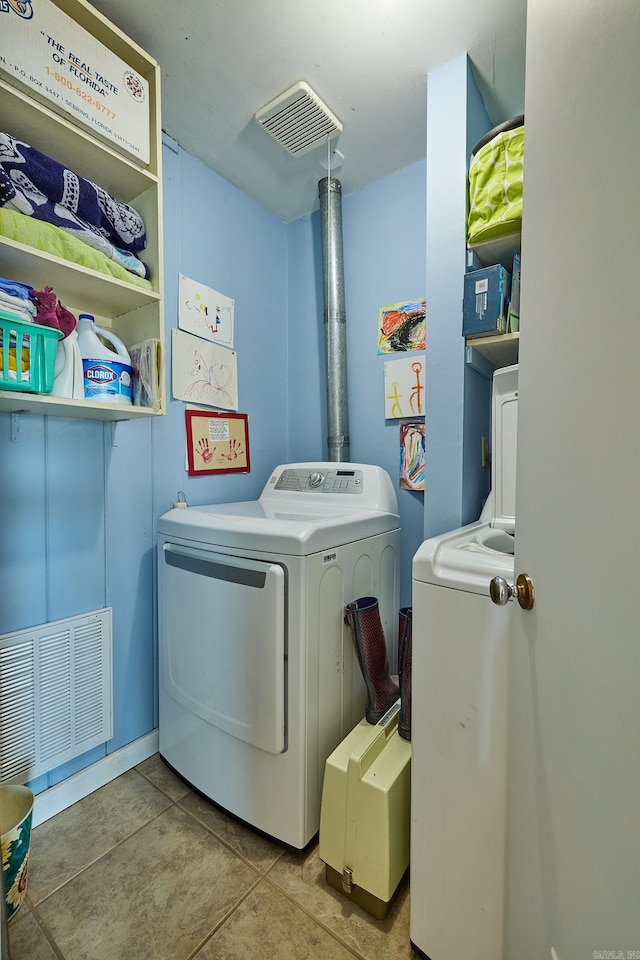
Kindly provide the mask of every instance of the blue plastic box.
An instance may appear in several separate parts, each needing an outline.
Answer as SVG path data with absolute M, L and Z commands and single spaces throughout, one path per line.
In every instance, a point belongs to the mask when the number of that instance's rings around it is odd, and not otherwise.
M 500 263 L 467 273 L 464 278 L 464 290 L 462 334 L 466 337 L 483 336 L 505 333 L 507 328 L 507 316 L 510 291 L 511 275 Z

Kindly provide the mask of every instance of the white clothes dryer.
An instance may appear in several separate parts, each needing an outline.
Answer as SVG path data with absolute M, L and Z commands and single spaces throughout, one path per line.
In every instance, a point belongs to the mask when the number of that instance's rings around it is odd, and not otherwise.
M 377 596 L 391 660 L 397 639 L 400 529 L 395 492 L 389 476 L 377 466 L 322 462 L 281 465 L 273 471 L 258 500 L 169 510 L 158 522 L 159 616 L 159 754 L 193 787 L 246 823 L 295 848 L 302 849 L 318 831 L 322 782 L 326 758 L 363 716 L 366 695 L 348 627 L 344 623 L 344 605 L 359 596 Z
M 506 835 L 506 782 L 509 643 L 512 618 L 490 601 L 489 584 L 494 575 L 513 582 L 515 530 L 515 483 L 518 367 L 497 369 L 493 379 L 491 492 L 479 521 L 423 542 L 413 560 L 412 785 L 410 940 L 429 960 L 460 960 L 461 956 L 482 960 L 501 960 L 503 953 Z

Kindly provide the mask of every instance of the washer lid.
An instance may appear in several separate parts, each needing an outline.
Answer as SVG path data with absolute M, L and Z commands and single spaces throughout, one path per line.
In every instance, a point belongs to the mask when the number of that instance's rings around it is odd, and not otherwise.
M 514 555 L 515 537 L 507 532 L 495 530 L 490 524 L 478 521 L 422 543 L 413 560 L 413 580 L 484 595 L 489 603 L 489 582 L 495 576 L 502 576 L 512 582 L 514 570 Z
M 399 528 L 399 518 L 396 514 L 324 503 L 317 499 L 311 504 L 290 499 L 276 502 L 252 501 L 224 504 L 215 504 L 171 510 L 158 520 L 158 532 L 204 544 L 230 547 L 253 552 L 257 551 L 295 556 L 305 556 Z

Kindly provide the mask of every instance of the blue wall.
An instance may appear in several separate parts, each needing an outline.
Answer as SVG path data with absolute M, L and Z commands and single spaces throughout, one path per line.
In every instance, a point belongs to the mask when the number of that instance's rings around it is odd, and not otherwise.
M 424 161 L 344 198 L 342 207 L 347 333 L 347 369 L 349 408 L 350 457 L 351 461 L 378 464 L 388 471 L 396 486 L 401 523 L 401 605 L 411 603 L 411 559 L 422 539 L 423 493 L 397 490 L 399 463 L 399 420 L 384 420 L 383 362 L 391 357 L 377 354 L 378 313 L 380 306 L 425 296 L 425 165 Z M 323 299 L 319 213 L 315 213 L 289 225 L 289 339 L 290 437 L 292 460 L 327 459 Z
M 426 426 L 427 452 L 424 528 L 424 537 L 431 537 L 478 518 L 483 497 L 488 492 L 489 470 L 480 468 L 481 450 L 480 436 L 489 433 L 490 381 L 465 367 L 465 346 L 461 331 L 463 285 L 466 257 L 466 206 L 465 189 L 470 151 L 477 141 L 491 126 L 465 54 L 431 72 L 428 77 L 426 243 L 427 278 Z
M 167 417 L 109 424 L 99 422 L 22 415 L 14 422 L 9 414 L 0 414 L 0 634 L 109 605 L 113 607 L 114 738 L 108 743 L 32 782 L 37 793 L 152 730 L 157 725 L 155 615 L 155 530 L 157 517 L 171 507 L 180 489 L 192 503 L 256 498 L 274 464 L 288 460 L 286 226 L 167 139 L 164 146 L 166 343 L 170 359 L 170 329 L 177 324 L 177 280 L 179 271 L 234 298 L 241 409 L 249 414 L 252 470 L 248 475 L 188 478 L 185 469 L 184 403 L 169 400 Z
M 192 478 L 185 473 L 184 403 L 168 399 L 166 417 L 111 425 L 91 421 L 23 416 L 16 422 L 0 414 L 0 634 L 111 604 L 114 612 L 114 738 L 109 743 L 39 779 L 33 788 L 40 791 L 153 729 L 157 723 L 155 613 L 155 529 L 158 516 L 169 509 L 181 489 L 191 504 L 255 499 L 275 464 L 326 458 L 326 417 L 323 306 L 319 216 L 316 212 L 287 226 L 165 137 L 163 155 L 167 371 L 170 367 L 171 328 L 177 325 L 177 274 L 183 273 L 235 299 L 240 410 L 250 416 L 251 474 Z M 397 481 L 399 457 L 398 421 L 384 421 L 383 356 L 377 356 L 378 307 L 427 294 L 427 489 L 425 494 L 397 490 L 402 529 L 401 604 L 411 603 L 411 560 L 425 529 L 423 497 L 428 501 L 426 528 L 435 531 L 456 526 L 462 514 L 464 357 L 460 321 L 464 242 L 464 182 L 469 132 L 455 118 L 466 111 L 469 76 L 465 59 L 429 82 L 430 142 L 427 164 L 422 162 L 343 199 L 343 214 L 351 460 L 380 464 Z M 430 181 L 430 265 L 425 288 L 425 209 L 427 173 Z M 439 160 L 435 130 L 454 139 L 455 164 Z M 473 420 L 467 430 L 485 429 Z M 438 244 L 447 254 L 439 263 Z
M 169 400 L 166 417 L 153 421 L 154 496 L 156 517 L 172 507 L 179 489 L 184 491 L 190 504 L 256 499 L 275 464 L 288 460 L 287 326 L 287 262 L 286 225 L 165 137 L 163 155 L 165 262 L 165 318 L 167 361 L 167 396 L 171 397 L 171 328 L 177 327 L 178 275 L 183 274 L 234 299 L 235 321 L 234 348 L 238 356 L 239 410 L 249 415 L 251 473 L 188 478 L 184 466 L 185 437 L 184 402 Z
M 490 466 L 482 466 L 482 436 L 490 437 L 491 427 L 491 364 L 476 357 L 476 364 L 464 364 L 464 391 L 463 464 L 461 522 L 468 523 L 478 518 L 490 487 Z M 459 64 L 460 71 L 466 68 L 467 80 L 465 175 L 468 170 L 471 153 L 476 143 L 491 129 L 492 125 L 474 78 L 467 57 L 466 64 Z

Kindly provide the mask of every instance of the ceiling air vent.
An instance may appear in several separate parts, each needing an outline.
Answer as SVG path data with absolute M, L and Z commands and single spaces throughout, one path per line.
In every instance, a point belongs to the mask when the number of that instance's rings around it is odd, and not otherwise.
M 282 146 L 293 156 L 301 156 L 323 143 L 342 132 L 342 125 L 315 93 L 306 82 L 299 82 L 269 103 L 255 114 L 256 121 Z

